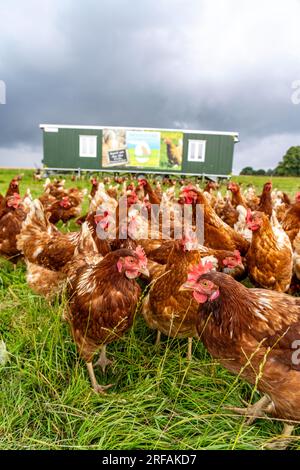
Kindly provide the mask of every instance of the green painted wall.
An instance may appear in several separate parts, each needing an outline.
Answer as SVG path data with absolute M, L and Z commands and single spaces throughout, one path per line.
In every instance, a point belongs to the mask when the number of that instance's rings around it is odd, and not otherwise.
M 43 132 L 44 150 L 44 157 L 43 162 L 47 167 L 58 168 L 66 168 L 97 169 L 101 168 L 100 164 L 102 152 L 102 130 L 70 129 L 59 129 L 58 132 Z M 79 157 L 79 135 L 97 135 L 97 158 Z
M 43 131 L 44 147 L 44 157 L 43 162 L 45 166 L 55 168 L 62 168 L 101 169 L 102 161 L 102 130 L 74 129 L 65 129 L 61 128 L 56 132 L 47 132 Z M 183 156 L 182 173 L 200 174 L 204 173 L 208 174 L 227 175 L 231 173 L 232 169 L 234 146 L 234 140 L 233 136 L 223 135 L 197 134 L 191 134 L 185 133 L 183 140 Z M 97 158 L 79 157 L 79 135 L 97 135 Z M 189 139 L 198 140 L 206 140 L 206 153 L 204 162 L 187 162 L 188 142 Z M 113 167 L 111 171 L 118 171 L 118 167 Z M 124 167 L 120 167 L 119 170 L 124 170 Z M 141 172 L 146 169 L 141 168 Z M 164 173 L 168 173 L 167 169 Z
M 182 171 L 188 173 L 194 173 L 199 174 L 199 173 L 227 175 L 232 172 L 233 157 L 234 149 L 234 140 L 233 136 L 223 135 L 197 134 L 184 134 L 183 145 L 183 153 L 184 157 L 183 162 Z M 188 139 L 198 140 L 206 140 L 206 145 L 205 162 L 191 162 L 187 161 L 188 145 Z

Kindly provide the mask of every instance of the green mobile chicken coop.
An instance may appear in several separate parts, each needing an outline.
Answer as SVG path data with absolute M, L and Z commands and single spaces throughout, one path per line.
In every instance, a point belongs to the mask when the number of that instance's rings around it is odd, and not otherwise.
M 110 172 L 143 173 L 194 175 L 213 177 L 228 177 L 232 171 L 234 145 L 238 140 L 238 132 L 223 132 L 192 130 L 185 130 L 117 127 L 42 124 L 39 126 L 43 131 L 43 144 L 44 152 L 43 163 L 45 167 L 54 170 L 80 170 Z

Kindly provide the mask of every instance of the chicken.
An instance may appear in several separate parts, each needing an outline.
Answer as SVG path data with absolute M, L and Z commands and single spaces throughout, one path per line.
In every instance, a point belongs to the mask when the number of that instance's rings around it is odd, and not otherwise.
M 293 248 L 293 275 L 290 287 L 288 293 L 292 295 L 299 295 L 300 291 L 300 229 L 299 231 L 293 242 L 292 246 Z
M 257 211 L 263 212 L 269 216 L 270 218 L 272 215 L 273 207 L 271 195 L 272 187 L 272 182 L 268 182 L 264 184 L 263 191 L 260 197 L 260 201 L 257 207 Z
M 280 292 L 286 292 L 290 286 L 292 274 L 292 251 L 291 244 L 288 237 L 282 228 L 278 225 L 272 226 L 267 215 L 262 212 L 257 211 L 253 213 L 249 210 L 247 218 L 247 224 L 249 229 L 253 232 L 251 244 L 246 257 L 250 280 L 256 285 L 269 289 L 276 290 Z
M 55 201 L 47 210 L 50 214 L 49 221 L 54 224 L 58 223 L 60 220 L 64 223 L 68 222 L 70 219 L 78 217 L 80 213 L 80 207 L 78 204 L 77 198 L 73 198 L 69 196 L 65 196 L 60 200 Z
M 256 191 L 252 184 L 249 184 L 247 188 L 244 193 L 244 197 L 246 201 L 247 206 L 243 206 L 249 208 L 252 210 L 256 210 L 260 202 L 260 198 L 256 195 Z
M 230 201 L 228 197 L 225 201 L 225 204 L 221 211 L 218 215 L 226 224 L 233 228 L 234 228 L 234 225 L 238 222 L 239 214 L 238 210 L 232 206 L 231 202 Z M 241 206 L 236 206 L 239 207 Z
M 238 213 L 238 219 L 234 226 L 234 230 L 241 235 L 249 242 L 251 242 L 252 238 L 252 231 L 248 229 L 247 224 L 247 210 L 244 206 L 238 205 L 236 209 Z
M 148 276 L 147 259 L 140 247 L 135 250 L 121 249 L 108 254 L 102 259 L 91 264 L 83 259 L 80 260 L 79 268 L 76 270 L 76 258 L 72 264 L 72 274 L 69 278 L 69 301 L 66 316 L 71 328 L 72 334 L 80 355 L 86 362 L 93 389 L 99 393 L 103 393 L 108 386 L 99 385 L 95 375 L 92 360 L 95 354 L 101 349 L 99 365 L 104 370 L 109 361 L 106 357 L 106 345 L 113 341 L 118 339 L 131 327 L 141 291 L 135 279 L 142 273 Z
M 55 180 L 52 184 L 48 178 L 44 186 L 45 191 L 39 198 L 40 202 L 42 203 L 45 210 L 50 213 L 50 222 L 54 224 L 61 220 L 65 223 L 70 219 L 78 217 L 80 215 L 82 199 L 87 190 L 81 191 L 77 188 L 71 188 L 67 190 L 64 189 L 64 184 L 65 180 L 59 181 Z
M 66 276 L 64 272 L 56 271 L 51 270 L 25 260 L 27 269 L 26 274 L 26 280 L 28 285 L 33 292 L 39 295 L 44 297 L 50 301 L 56 297 L 57 295 L 61 294 L 66 284 Z
M 203 246 L 198 248 L 201 255 L 202 262 L 209 259 L 209 257 L 212 257 L 211 261 L 214 265 L 216 270 L 228 274 L 236 279 L 241 280 L 245 278 L 247 274 L 247 271 L 245 265 L 245 261 L 243 261 L 239 251 L 235 250 L 232 252 L 224 250 L 219 250 L 211 249 Z M 218 262 L 214 263 L 213 259 L 214 259 Z
M 289 237 L 292 243 L 294 239 L 300 230 L 300 193 L 298 193 L 299 197 L 296 197 L 296 202 L 289 207 L 285 213 L 282 220 L 282 226 L 284 230 L 285 230 Z
M 241 190 L 239 184 L 234 182 L 230 182 L 227 187 L 232 193 L 232 197 L 231 202 L 232 206 L 235 208 L 239 205 L 241 205 L 247 208 L 248 208 L 248 205 L 246 200 L 242 194 L 241 195 Z
M 54 271 L 58 271 L 63 268 L 66 263 L 72 258 L 78 239 L 79 233 L 77 232 L 66 234 L 61 233 L 48 219 L 39 200 L 34 200 L 30 211 L 23 225 L 20 233 L 17 238 L 17 247 L 24 255 L 28 261 L 35 264 Z
M 0 211 L 0 255 L 8 259 L 15 264 L 22 257 L 21 253 L 17 247 L 17 235 L 20 233 L 22 225 L 27 215 L 20 196 L 17 192 L 12 195 L 7 196 L 3 199 Z M 7 194 L 11 194 L 9 190 Z
M 205 192 L 211 193 L 212 191 L 217 189 L 219 188 L 219 184 L 213 181 L 207 181 L 207 182 L 203 190 Z
M 203 190 L 203 193 L 210 205 L 213 207 L 215 206 L 217 202 L 217 198 L 213 192 L 215 190 L 219 188 L 219 186 L 216 182 L 210 181 L 208 181 L 205 186 Z
M 99 183 L 98 188 L 96 192 L 94 197 L 92 198 L 89 209 L 90 212 L 97 211 L 97 209 L 101 206 L 103 209 L 105 203 L 105 209 L 112 213 L 117 209 L 118 203 L 115 198 L 109 196 L 105 189 L 104 185 L 103 183 Z
M 99 186 L 99 182 L 98 182 L 97 178 L 93 178 L 91 179 L 92 187 L 90 193 L 90 198 L 92 199 L 95 195 Z
M 173 246 L 166 265 L 157 270 L 151 280 L 153 284 L 149 292 L 143 301 L 142 314 L 148 326 L 170 337 L 189 337 L 188 359 L 191 359 L 191 341 L 192 337 L 197 336 L 196 327 L 197 306 L 191 299 L 189 295 L 179 292 L 179 288 L 184 281 L 191 266 L 200 261 L 200 255 L 198 250 L 194 250 L 194 242 L 190 243 L 190 237 L 172 242 Z M 161 334 L 158 334 L 158 341 Z
M 237 279 L 243 279 L 246 275 L 246 270 L 238 249 L 233 252 L 229 251 L 212 249 L 199 244 L 197 244 L 197 250 L 198 250 L 202 260 L 210 258 L 210 260 L 218 271 L 224 272 L 232 276 Z M 155 262 L 163 265 L 167 263 L 170 254 L 173 248 L 174 242 L 172 241 L 165 241 L 160 247 L 152 251 L 148 255 L 148 259 Z
M 268 290 L 247 288 L 226 274 L 215 272 L 211 272 L 204 266 L 199 266 L 199 275 L 191 281 L 186 281 L 180 289 L 190 291 L 199 305 L 197 328 L 199 336 L 211 355 L 219 360 L 222 365 L 232 372 L 240 376 L 257 387 L 259 391 L 265 394 L 259 405 L 248 408 L 244 413 L 255 419 L 255 415 L 261 416 L 261 412 L 268 406 L 270 414 L 278 418 L 288 420 L 300 420 L 300 371 L 297 348 L 300 335 L 300 299 L 286 294 Z M 284 434 L 290 435 L 292 428 L 288 426 L 284 429 Z
M 47 192 L 48 191 L 50 195 L 57 199 L 61 199 L 62 198 L 62 194 L 66 193 L 65 192 L 64 188 L 65 180 L 60 180 L 54 179 L 53 183 L 48 177 L 45 182 L 44 187 L 45 192 Z
M 36 181 L 40 181 L 42 178 L 42 174 L 40 169 L 38 168 L 33 174 L 33 179 Z
M 143 188 L 144 192 L 144 196 L 148 196 L 149 201 L 151 204 L 155 204 L 159 205 L 161 201 L 161 199 L 155 190 L 154 191 L 150 184 L 146 179 L 140 179 L 138 182 L 138 189 Z
M 293 266 L 294 272 L 298 280 L 300 280 L 300 229 L 299 231 L 293 242 L 293 250 L 294 248 L 293 255 Z
M 39 199 L 43 206 L 45 210 L 49 209 L 57 200 L 54 196 L 50 194 L 50 190 L 48 187 L 44 192 L 39 198 Z
M 14 195 L 15 194 L 19 194 L 19 182 L 21 178 L 22 177 L 18 176 L 12 179 L 10 183 L 6 193 L 5 196 L 7 198 Z
M 202 206 L 204 213 L 204 245 L 214 249 L 222 249 L 230 251 L 238 250 L 244 257 L 249 247 L 249 242 L 241 235 L 236 232 L 221 219 L 218 216 L 214 210 L 208 203 L 202 193 L 191 186 L 184 189 L 184 200 L 185 204 L 192 204 L 193 208 L 193 223 L 196 223 L 196 215 L 197 205 L 200 209 Z

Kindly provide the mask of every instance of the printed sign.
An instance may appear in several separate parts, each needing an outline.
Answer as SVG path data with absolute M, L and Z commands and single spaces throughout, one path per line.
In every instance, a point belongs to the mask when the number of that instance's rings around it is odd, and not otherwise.
M 112 150 L 108 151 L 108 156 L 109 164 L 112 165 L 123 165 L 128 163 L 127 151 L 126 149 L 123 149 L 119 150 Z
M 102 156 L 102 166 L 107 167 L 120 165 L 130 167 L 144 169 L 164 169 L 181 170 L 182 164 L 182 152 L 183 136 L 182 132 L 172 131 L 147 130 L 131 129 L 118 129 L 103 129 Z

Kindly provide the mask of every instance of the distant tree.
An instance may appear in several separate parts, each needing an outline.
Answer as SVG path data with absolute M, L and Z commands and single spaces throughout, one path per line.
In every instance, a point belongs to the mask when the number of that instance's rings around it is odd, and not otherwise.
M 256 170 L 254 173 L 254 174 L 259 176 L 262 175 L 266 175 L 266 171 L 263 169 L 258 169 L 260 170 Z
M 274 170 L 274 174 L 278 176 L 300 176 L 300 146 L 294 146 L 290 147 L 284 156 L 283 159 Z
M 274 170 L 273 169 L 269 169 L 266 171 L 266 175 L 268 176 L 272 176 L 274 174 Z
M 246 167 L 242 169 L 240 173 L 240 175 L 253 175 L 254 173 L 254 169 L 251 167 Z

